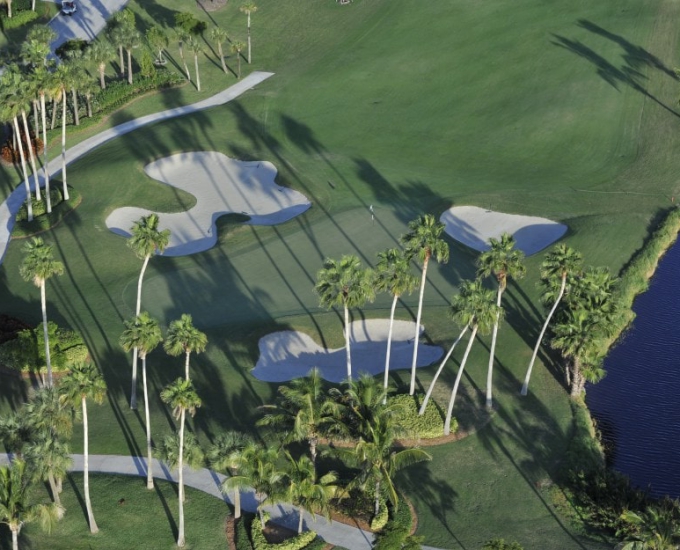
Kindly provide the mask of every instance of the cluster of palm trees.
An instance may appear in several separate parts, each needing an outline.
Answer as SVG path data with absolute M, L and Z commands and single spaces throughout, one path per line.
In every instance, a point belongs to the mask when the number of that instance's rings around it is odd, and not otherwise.
M 300 508 L 299 527 L 301 531 L 304 512 L 329 514 L 328 500 L 333 497 L 340 499 L 345 498 L 353 490 L 359 490 L 374 499 L 373 514 L 378 515 L 382 501 L 386 498 L 396 507 L 398 500 L 393 478 L 396 471 L 415 463 L 431 459 L 430 455 L 419 448 L 395 448 L 395 439 L 406 434 L 396 420 L 400 406 L 386 399 L 388 392 L 379 381 L 368 375 L 362 375 L 356 380 L 349 380 L 343 388 L 326 388 L 317 369 L 313 369 L 306 378 L 295 380 L 278 390 L 279 395 L 275 404 L 263 407 L 264 415 L 257 424 L 270 429 L 284 446 L 294 443 L 305 443 L 309 454 L 296 460 L 286 451 L 288 468 L 277 470 L 277 451 L 244 439 L 237 445 L 216 444 L 210 452 L 213 467 L 226 470 L 233 475 L 225 481 L 224 488 L 228 491 L 247 486 L 255 487 L 262 522 L 261 508 L 265 504 L 285 500 Z M 355 474 L 347 483 L 341 486 L 337 473 L 330 471 L 322 474 L 318 472 L 318 447 L 323 440 L 336 441 L 339 445 L 324 452 L 340 458 Z M 263 464 L 268 464 L 264 480 L 261 470 L 252 467 L 261 460 L 253 460 L 253 455 L 260 457 Z
M 93 534 L 98 531 L 91 504 L 89 488 L 89 444 L 87 401 L 102 403 L 106 393 L 106 385 L 97 367 L 90 363 L 80 363 L 72 366 L 57 388 L 46 386 L 35 391 L 29 402 L 17 411 L 0 420 L 0 438 L 14 456 L 11 465 L 0 467 L 0 522 L 7 524 L 11 530 L 14 550 L 18 550 L 18 539 L 21 528 L 26 523 L 37 520 L 48 528 L 65 513 L 60 498 L 63 480 L 71 463 L 68 441 L 72 431 L 72 421 L 77 412 L 83 423 L 84 475 L 84 496 L 90 530 Z M 53 502 L 49 504 L 33 502 L 29 486 L 38 481 L 48 481 Z

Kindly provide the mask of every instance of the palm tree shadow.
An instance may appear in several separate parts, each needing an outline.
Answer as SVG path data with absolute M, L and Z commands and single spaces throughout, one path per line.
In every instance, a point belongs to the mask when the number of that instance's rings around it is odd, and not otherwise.
M 178 536 L 178 528 L 175 521 L 166 499 L 162 491 L 158 488 L 158 483 L 154 483 L 154 490 L 156 494 L 162 505 L 170 526 L 173 534 L 173 538 L 176 540 Z
M 81 510 L 83 514 L 83 518 L 89 530 L 88 518 L 86 505 L 82 495 L 78 487 L 73 478 L 73 475 L 69 473 L 66 477 L 73 492 L 79 504 Z

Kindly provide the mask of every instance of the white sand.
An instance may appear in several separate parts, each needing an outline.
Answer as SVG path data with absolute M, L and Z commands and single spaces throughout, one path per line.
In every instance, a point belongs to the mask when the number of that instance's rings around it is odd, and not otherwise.
M 326 349 L 320 346 L 307 334 L 296 331 L 279 331 L 260 338 L 259 345 L 260 356 L 252 374 L 260 380 L 270 382 L 282 382 L 306 376 L 313 367 L 318 367 L 323 378 L 331 382 L 338 383 L 344 381 L 347 377 L 345 348 L 333 349 Z M 356 321 L 350 324 L 350 341 L 353 379 L 365 372 L 373 375 L 384 372 L 389 319 Z M 389 370 L 410 369 L 412 360 L 415 323 L 407 321 L 395 321 L 394 326 Z M 417 367 L 429 366 L 443 356 L 443 350 L 439 347 L 419 343 Z
M 440 219 L 445 225 L 445 232 L 456 240 L 467 246 L 479 251 L 485 251 L 490 248 L 488 242 L 490 238 L 499 239 L 503 233 L 510 233 L 515 239 L 517 248 L 521 250 L 528 256 L 538 252 L 560 239 L 567 230 L 567 226 L 545 218 L 507 214 L 493 211 L 473 206 L 460 206 L 451 208 L 442 214 Z
M 187 255 L 207 250 L 214 246 L 217 240 L 215 221 L 222 215 L 230 213 L 241 213 L 250 216 L 249 225 L 273 225 L 285 222 L 307 210 L 312 205 L 305 196 L 294 190 L 279 186 L 275 181 L 277 170 L 272 163 L 264 161 L 249 162 L 232 159 L 219 152 L 191 152 L 173 155 L 148 164 L 144 171 L 152 178 L 190 193 L 196 197 L 197 204 L 188 211 L 176 213 L 159 213 L 160 229 L 169 229 L 172 237 L 164 255 L 175 256 Z M 142 208 L 126 207 L 113 211 L 106 220 L 107 227 L 112 231 L 127 237 L 134 222 L 151 212 Z

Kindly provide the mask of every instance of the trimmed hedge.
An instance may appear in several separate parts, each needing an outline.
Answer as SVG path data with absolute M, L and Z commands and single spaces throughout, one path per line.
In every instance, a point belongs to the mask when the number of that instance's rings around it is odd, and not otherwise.
M 253 550 L 248 533 L 249 530 L 248 525 L 253 519 L 252 515 L 248 515 L 244 514 L 239 520 L 236 520 L 235 527 L 235 542 L 236 550 Z
M 262 531 L 261 524 L 258 518 L 254 518 L 251 525 L 251 537 L 254 550 L 303 550 L 317 538 L 315 531 L 306 531 L 290 539 L 278 544 L 272 544 L 268 543 Z M 269 520 L 269 514 L 264 513 L 265 522 Z
M 62 201 L 61 185 L 59 181 L 59 187 L 55 186 L 51 188 L 50 194 L 52 198 L 52 213 L 48 215 L 45 212 L 46 204 L 45 200 L 37 201 L 32 197 L 32 202 L 34 210 L 34 219 L 30 222 L 27 221 L 27 213 L 26 204 L 22 205 L 21 209 L 17 215 L 17 220 L 12 231 L 12 238 L 25 238 L 48 230 L 57 225 L 81 203 L 82 197 L 77 191 L 69 187 L 69 201 Z
M 390 506 L 389 508 L 391 513 L 389 521 L 381 532 L 376 535 L 376 541 L 374 546 L 374 550 L 421 550 L 422 537 L 411 536 L 412 520 L 411 512 L 407 502 L 400 497 L 399 506 L 396 510 Z
M 2 23 L 2 27 L 5 31 L 19 28 L 31 22 L 40 17 L 37 11 L 31 11 L 30 9 L 25 11 L 19 11 L 13 14 L 12 18 L 7 17 L 6 13 L 3 13 L 0 17 Z
M 444 435 L 444 417 L 433 400 L 430 400 L 423 415 L 419 417 L 418 412 L 422 402 L 423 396 L 419 395 L 412 396 L 405 394 L 400 394 L 389 398 L 391 403 L 399 405 L 395 420 L 396 425 L 405 431 L 408 437 L 417 438 L 436 438 Z M 451 430 L 454 434 L 458 427 L 457 421 L 453 417 L 451 425 Z
M 0 363 L 7 367 L 23 372 L 38 372 L 43 373 L 47 371 L 44 347 L 43 327 L 41 323 L 37 328 L 19 331 L 16 339 L 6 342 L 0 346 Z M 60 329 L 54 322 L 48 322 L 48 331 L 50 347 L 50 354 L 53 372 L 65 372 L 71 365 L 86 361 L 89 353 L 81 335 L 76 332 L 65 329 Z

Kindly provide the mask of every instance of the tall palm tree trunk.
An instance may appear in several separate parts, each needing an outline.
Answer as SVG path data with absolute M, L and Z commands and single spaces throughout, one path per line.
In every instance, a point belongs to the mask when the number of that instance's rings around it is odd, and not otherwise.
M 49 178 L 47 144 L 46 112 L 45 97 L 45 93 L 41 91 L 40 98 L 40 104 L 42 123 L 43 145 L 43 176 L 45 184 L 45 189 L 47 213 L 51 213 L 52 209 L 50 193 Z
M 71 89 L 73 108 L 74 118 L 74 122 L 75 126 L 79 126 L 79 113 L 78 98 L 76 88 L 72 85 Z
M 409 395 L 413 395 L 415 392 L 415 387 L 416 369 L 418 348 L 420 333 L 420 327 L 422 312 L 422 307 L 424 295 L 424 291 L 426 282 L 426 277 L 429 260 L 429 256 L 427 256 L 423 262 L 423 266 L 420 289 L 419 296 L 419 303 L 417 313 L 416 326 L 415 330 L 414 345 L 411 370 L 411 377 Z
M 221 42 L 218 42 L 218 51 L 220 58 L 222 67 L 225 74 L 228 74 L 228 70 L 225 61 Z
M 61 509 L 61 502 L 57 485 L 52 472 L 50 471 L 48 475 L 48 480 L 55 504 Z
M 348 381 L 352 381 L 351 349 L 350 351 L 350 340 L 349 313 L 348 308 L 345 304 L 344 308 L 345 330 L 346 357 L 347 367 L 347 377 Z
M 304 510 L 303 506 L 299 506 L 299 515 L 298 530 L 298 534 L 302 533 L 304 518 Z
M 234 509 L 235 507 L 234 515 L 235 519 L 239 519 L 241 516 L 241 500 L 240 491 L 237 487 L 234 491 Z
M 133 350 L 132 375 L 131 391 L 130 408 L 134 410 L 137 409 L 137 373 L 138 353 L 138 349 L 136 346 Z M 139 276 L 137 288 L 137 298 L 135 315 L 139 316 L 141 309 L 141 300 L 142 286 L 144 274 L 150 259 L 150 255 L 146 255 L 144 260 L 142 268 Z
M 119 64 L 120 72 L 119 70 L 120 78 L 122 78 L 125 76 L 125 67 L 126 69 L 124 58 L 124 49 L 122 45 L 121 44 L 118 48 L 119 52 Z
M 377 480 L 376 483 L 375 489 L 374 510 L 374 516 L 378 516 L 380 509 L 380 480 Z
M 12 546 L 13 550 L 19 550 L 18 539 L 19 534 L 21 527 L 21 526 L 17 527 L 11 527 L 12 539 Z
M 487 375 L 486 394 L 486 408 L 489 409 L 493 408 L 492 388 L 493 376 L 493 368 L 495 356 L 495 349 L 500 318 L 500 311 L 502 295 L 503 291 L 502 286 L 499 285 L 496 304 L 499 309 L 497 313 L 492 332 L 492 340 L 490 350 L 490 355 Z
M 132 64 L 131 49 L 127 49 L 128 70 L 128 83 L 131 85 L 133 82 Z
M 190 351 L 186 351 L 185 354 L 185 379 L 187 380 L 191 379 L 189 378 L 190 358 Z
M 62 170 L 63 192 L 63 196 L 64 200 L 69 200 L 69 196 L 67 184 L 66 167 L 66 92 L 64 88 L 62 91 Z
M 51 119 L 50 130 L 53 130 L 56 124 L 56 118 L 58 109 L 58 105 L 56 95 L 52 100 L 52 112 Z
M 22 169 L 26 190 L 27 198 L 27 213 L 29 222 L 33 220 L 33 215 L 31 193 L 26 166 L 26 162 L 21 139 L 21 135 L 18 122 L 18 117 L 13 117 L 15 132 L 17 139 L 17 146 L 19 150 Z
M 194 53 L 195 65 L 196 79 L 197 91 L 201 92 L 200 77 L 200 76 L 198 64 L 198 55 Z
M 478 327 L 474 325 L 467 347 L 454 383 L 445 421 L 444 431 L 444 435 L 449 435 L 453 409 L 463 371 L 476 335 Z
M 41 304 L 44 338 L 45 352 L 48 380 L 48 387 L 53 387 L 53 382 L 49 342 L 47 315 L 46 308 L 46 299 L 45 280 L 43 279 L 40 284 Z
M 151 434 L 150 417 L 148 393 L 146 370 L 146 355 L 144 355 L 142 359 L 142 366 L 143 388 L 145 407 L 146 436 L 147 448 L 147 489 L 154 489 L 154 484 L 152 466 L 153 457 L 152 455 Z
M 38 116 L 39 104 L 37 99 L 33 99 L 32 102 L 33 113 L 34 121 L 34 131 L 36 138 L 39 134 L 40 132 L 39 120 Z
M 389 371 L 391 351 L 392 338 L 393 330 L 394 316 L 399 296 L 395 294 L 393 297 L 393 300 L 390 313 L 390 321 L 389 326 L 386 353 L 386 357 L 384 375 L 384 388 L 386 391 L 388 387 L 389 375 Z M 383 404 L 386 404 L 387 395 L 386 393 L 383 399 Z
M 425 411 L 430 398 L 434 388 L 435 384 L 445 365 L 450 358 L 456 346 L 460 341 L 469 327 L 469 325 L 466 325 L 452 345 L 449 350 L 447 354 L 441 363 L 434 377 L 429 386 L 419 411 L 419 415 L 423 415 Z
M 567 369 L 570 375 L 570 396 L 573 398 L 579 397 L 581 393 L 584 386 L 584 382 L 583 377 L 580 371 L 580 362 L 578 357 L 574 357 L 569 368 Z
M 528 392 L 528 387 L 533 367 L 539 348 L 551 319 L 557 308 L 563 296 L 566 286 L 566 275 L 563 275 L 560 290 L 558 295 L 544 323 L 541 331 L 538 337 L 523 384 L 520 394 L 525 397 Z
M 183 44 L 180 40 L 179 47 L 179 51 L 180 57 L 182 61 L 186 76 L 187 80 L 189 81 L 191 80 L 189 71 L 188 66 L 185 59 L 183 48 Z
M 184 547 L 185 545 L 184 509 L 183 511 L 184 497 L 183 466 L 183 454 L 185 414 L 185 410 L 183 408 L 181 412 L 179 441 L 180 441 L 178 464 L 179 496 L 179 525 L 177 547 Z
M 105 75 L 105 64 L 101 63 L 100 63 L 98 67 L 99 68 L 100 86 L 102 90 L 106 88 Z
M 247 34 L 248 54 L 248 64 L 251 64 L 251 40 L 250 19 L 250 13 L 248 13 L 248 25 Z
M 94 534 L 98 532 L 98 528 L 93 514 L 89 489 L 89 452 L 88 429 L 88 420 L 86 399 L 84 396 L 82 399 L 83 420 L 84 440 L 83 446 L 84 464 L 84 490 L 88 520 L 90 527 L 90 531 Z
M 25 110 L 23 108 L 21 112 L 23 124 L 29 155 L 29 159 L 31 166 L 34 180 L 36 200 L 41 200 L 40 186 L 39 181 L 38 174 L 34 152 Z

